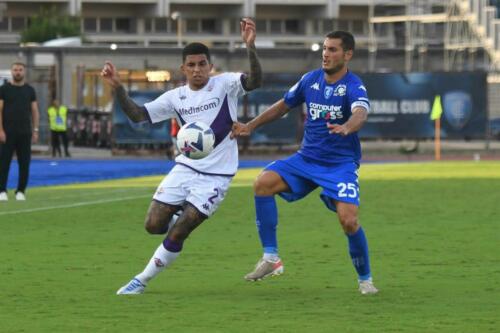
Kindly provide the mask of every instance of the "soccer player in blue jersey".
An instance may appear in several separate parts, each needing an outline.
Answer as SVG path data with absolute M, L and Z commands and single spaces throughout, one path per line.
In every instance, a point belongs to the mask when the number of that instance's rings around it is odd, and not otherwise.
M 355 46 L 354 37 L 349 32 L 338 31 L 327 34 L 323 44 L 322 67 L 307 73 L 286 93 L 284 97 L 247 124 L 234 123 L 232 137 L 247 136 L 259 126 L 280 118 L 293 108 L 305 103 L 307 112 L 303 142 L 299 151 L 286 159 L 276 161 L 267 166 L 257 178 L 254 184 L 256 222 L 264 253 L 253 271 L 245 276 L 246 280 L 253 281 L 283 273 L 284 267 L 278 253 L 276 230 L 278 221 L 275 195 L 277 194 L 289 202 L 301 199 L 318 187 L 322 189 L 320 196 L 327 208 L 337 213 L 341 225 L 348 239 L 349 251 L 354 266 L 358 274 L 359 291 L 363 294 L 374 294 L 378 292 L 373 283 L 370 268 L 367 240 L 364 232 L 358 221 L 359 189 L 358 176 L 361 154 L 360 144 L 357 132 L 365 122 L 370 106 L 366 89 L 360 79 L 348 70 L 348 64 L 352 57 Z

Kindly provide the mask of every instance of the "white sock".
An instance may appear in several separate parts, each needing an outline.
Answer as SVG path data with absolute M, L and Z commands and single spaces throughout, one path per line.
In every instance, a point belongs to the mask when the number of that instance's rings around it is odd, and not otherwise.
M 266 261 L 274 263 L 278 262 L 280 259 L 278 255 L 279 254 L 271 253 L 264 253 L 263 255 L 263 259 Z
M 157 249 L 142 273 L 139 274 L 135 277 L 138 279 L 144 284 L 145 284 L 170 265 L 178 256 L 181 252 L 171 252 L 165 249 L 162 242 Z

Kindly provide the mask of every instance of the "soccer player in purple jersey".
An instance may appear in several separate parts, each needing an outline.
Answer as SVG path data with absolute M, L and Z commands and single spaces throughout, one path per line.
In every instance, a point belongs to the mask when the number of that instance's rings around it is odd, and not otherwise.
M 230 138 L 232 126 L 237 117 L 237 108 L 238 98 L 261 86 L 262 72 L 255 45 L 256 33 L 255 23 L 250 18 L 245 18 L 240 22 L 242 39 L 246 46 L 250 69 L 249 74 L 237 73 L 223 73 L 213 76 L 209 74 L 213 68 L 208 47 L 200 43 L 191 43 L 183 48 L 181 69 L 186 78 L 186 84 L 166 92 L 154 100 L 139 107 L 128 95 L 120 80 L 119 73 L 112 63 L 107 61 L 102 71 L 102 77 L 113 89 L 117 101 L 126 115 L 134 122 L 148 121 L 155 123 L 175 118 L 182 124 L 198 121 L 208 124 L 214 131 L 216 140 L 214 149 L 207 157 L 197 160 L 191 159 L 181 154 L 176 157 L 176 164 L 159 185 L 153 197 L 146 216 L 145 229 L 152 234 L 165 234 L 164 238 L 143 270 L 117 291 L 117 295 L 131 295 L 143 293 L 150 281 L 173 263 L 180 254 L 185 242 L 190 234 L 216 211 L 225 196 L 238 165 L 238 152 L 237 143 Z M 174 214 L 179 214 L 177 219 Z
M 358 221 L 359 194 L 358 171 L 361 155 L 360 141 L 357 134 L 367 118 L 370 106 L 366 89 L 360 79 L 348 70 L 348 64 L 353 55 L 355 44 L 352 34 L 342 31 L 336 31 L 328 34 L 323 42 L 322 67 L 307 73 L 277 102 L 261 114 L 246 124 L 234 123 L 232 133 L 233 137 L 248 136 L 258 127 L 280 118 L 293 108 L 305 103 L 307 110 L 303 142 L 299 151 L 286 159 L 276 161 L 267 166 L 257 178 L 254 184 L 256 222 L 264 253 L 253 271 L 245 276 L 246 280 L 253 281 L 283 273 L 284 267 L 278 253 L 276 231 L 278 219 L 275 198 L 276 193 L 289 202 L 301 199 L 319 186 L 322 190 L 320 196 L 327 208 L 337 213 L 338 218 L 348 240 L 350 257 L 358 275 L 359 291 L 363 294 L 374 294 L 378 292 L 373 283 L 370 268 L 367 240 L 364 232 Z

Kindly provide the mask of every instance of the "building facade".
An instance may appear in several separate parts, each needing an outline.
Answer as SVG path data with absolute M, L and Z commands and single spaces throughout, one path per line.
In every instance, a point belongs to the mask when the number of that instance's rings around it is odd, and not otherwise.
M 320 42 L 325 33 L 334 30 L 347 30 L 355 33 L 360 46 L 367 47 L 370 39 L 369 17 L 375 15 L 398 15 L 408 11 L 408 2 L 373 0 L 42 0 L 0 0 L 0 44 L 18 44 L 21 31 L 30 24 L 30 18 L 39 13 L 42 8 L 55 8 L 59 13 L 79 17 L 82 33 L 89 44 L 109 44 L 147 46 L 174 46 L 193 41 L 203 41 L 212 46 L 237 47 L 240 42 L 239 31 L 239 21 L 241 17 L 252 17 L 256 19 L 260 45 L 270 47 L 309 47 L 314 43 Z M 395 47 L 399 41 L 403 24 L 376 25 L 377 44 L 389 47 Z M 443 0 L 422 1 L 412 0 L 412 7 L 417 11 L 442 11 L 447 1 Z M 430 39 L 435 32 L 439 38 L 439 31 L 428 33 Z

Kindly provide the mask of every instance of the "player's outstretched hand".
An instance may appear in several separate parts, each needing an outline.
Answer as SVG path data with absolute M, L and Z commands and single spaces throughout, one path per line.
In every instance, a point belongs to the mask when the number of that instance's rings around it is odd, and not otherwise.
M 230 135 L 231 140 L 232 139 L 242 136 L 248 136 L 251 134 L 251 130 L 247 124 L 245 124 L 238 122 L 234 122 L 232 126 L 232 131 Z
M 329 128 L 329 133 L 332 134 L 338 134 L 342 136 L 345 136 L 349 134 L 349 132 L 347 128 L 344 125 L 334 124 L 327 123 L 327 127 Z
M 254 22 L 254 21 L 249 18 L 244 18 L 240 21 L 241 35 L 243 40 L 246 44 L 247 45 L 251 45 L 255 42 L 256 36 L 256 26 Z
M 103 68 L 101 72 L 101 75 L 104 81 L 111 85 L 114 88 L 118 87 L 121 83 L 118 72 L 115 67 L 110 61 L 106 61 Z

